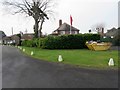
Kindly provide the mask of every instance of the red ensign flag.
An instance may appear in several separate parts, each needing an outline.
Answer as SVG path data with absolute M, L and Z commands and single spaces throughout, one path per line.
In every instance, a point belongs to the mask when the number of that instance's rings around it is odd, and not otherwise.
M 70 17 L 70 24 L 72 25 L 73 20 L 71 14 Z

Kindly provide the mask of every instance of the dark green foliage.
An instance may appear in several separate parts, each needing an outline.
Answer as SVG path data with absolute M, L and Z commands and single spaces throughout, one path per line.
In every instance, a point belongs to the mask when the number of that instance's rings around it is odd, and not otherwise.
M 111 42 L 112 44 L 112 45 L 116 46 L 120 46 L 120 37 L 119 36 L 115 36 L 117 37 L 111 38 L 112 37 L 101 38 L 101 42 Z
M 17 35 L 20 39 L 21 38 L 21 34 L 17 34 L 16 37 Z
M 24 40 L 26 41 L 22 41 L 22 46 L 32 47 L 33 42 L 31 41 L 33 40 Z
M 105 38 L 101 38 L 101 42 L 112 42 L 113 39 L 111 37 L 107 37 Z
M 42 48 L 43 44 L 42 46 L 43 39 L 42 38 L 40 39 L 35 38 L 32 40 L 28 40 L 22 41 L 22 46 L 31 47 L 35 47 Z
M 100 40 L 100 35 L 96 34 L 80 34 L 76 35 L 66 35 L 54 37 L 55 36 L 49 36 L 45 38 L 37 39 L 35 39 L 27 41 L 23 41 L 22 44 L 23 46 L 32 47 L 37 47 L 45 49 L 81 49 L 86 48 L 85 42 L 88 41 L 92 40 L 95 41 Z

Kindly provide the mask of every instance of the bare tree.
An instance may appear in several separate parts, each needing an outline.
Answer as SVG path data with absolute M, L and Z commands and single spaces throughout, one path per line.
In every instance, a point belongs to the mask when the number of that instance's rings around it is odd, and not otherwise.
M 98 35 L 99 33 L 102 38 L 104 36 L 104 32 L 105 24 L 103 23 L 99 23 L 97 24 L 96 24 L 91 27 L 92 29 L 92 31 L 94 31 L 98 33 Z
M 45 19 L 49 19 L 48 15 L 53 15 L 54 11 L 53 13 L 52 7 L 55 6 L 55 2 L 54 4 L 53 0 L 16 0 L 18 1 L 12 0 L 5 0 L 3 3 L 3 5 L 8 6 L 8 7 L 13 9 L 13 13 L 16 14 L 20 13 L 24 14 L 23 13 L 29 16 L 33 17 L 33 18 L 35 22 L 34 29 L 36 39 L 37 38 L 42 36 L 42 32 L 41 32 L 43 24 L 45 20 Z
M 92 26 L 92 31 L 96 31 L 97 33 L 101 33 L 104 28 L 105 28 L 105 24 L 103 23 L 99 23 Z

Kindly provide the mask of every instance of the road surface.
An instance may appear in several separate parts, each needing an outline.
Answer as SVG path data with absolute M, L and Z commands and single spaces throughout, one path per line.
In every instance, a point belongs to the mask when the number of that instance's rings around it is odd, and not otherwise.
M 54 63 L 40 60 L 34 59 L 25 55 L 22 54 L 17 48 L 8 46 L 3 46 L 2 53 L 2 87 L 5 88 L 117 88 L 118 86 L 118 74 L 117 70 L 95 70 L 79 68 L 68 65 L 63 64 L 59 63 Z

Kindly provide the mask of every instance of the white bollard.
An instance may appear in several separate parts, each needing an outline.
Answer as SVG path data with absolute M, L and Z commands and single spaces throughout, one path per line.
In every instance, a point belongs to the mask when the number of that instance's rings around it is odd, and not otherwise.
M 58 60 L 60 62 L 64 61 L 63 60 L 62 55 L 59 55 Z
M 23 49 L 23 52 L 25 52 L 25 49 Z
M 18 49 L 21 49 L 20 45 L 19 47 L 18 45 Z
M 35 52 L 31 51 L 31 56 L 35 54 L 33 53 Z
M 22 50 L 22 47 L 20 47 L 20 50 Z
M 114 62 L 113 58 L 110 58 L 109 62 L 108 63 L 109 66 L 114 66 Z

